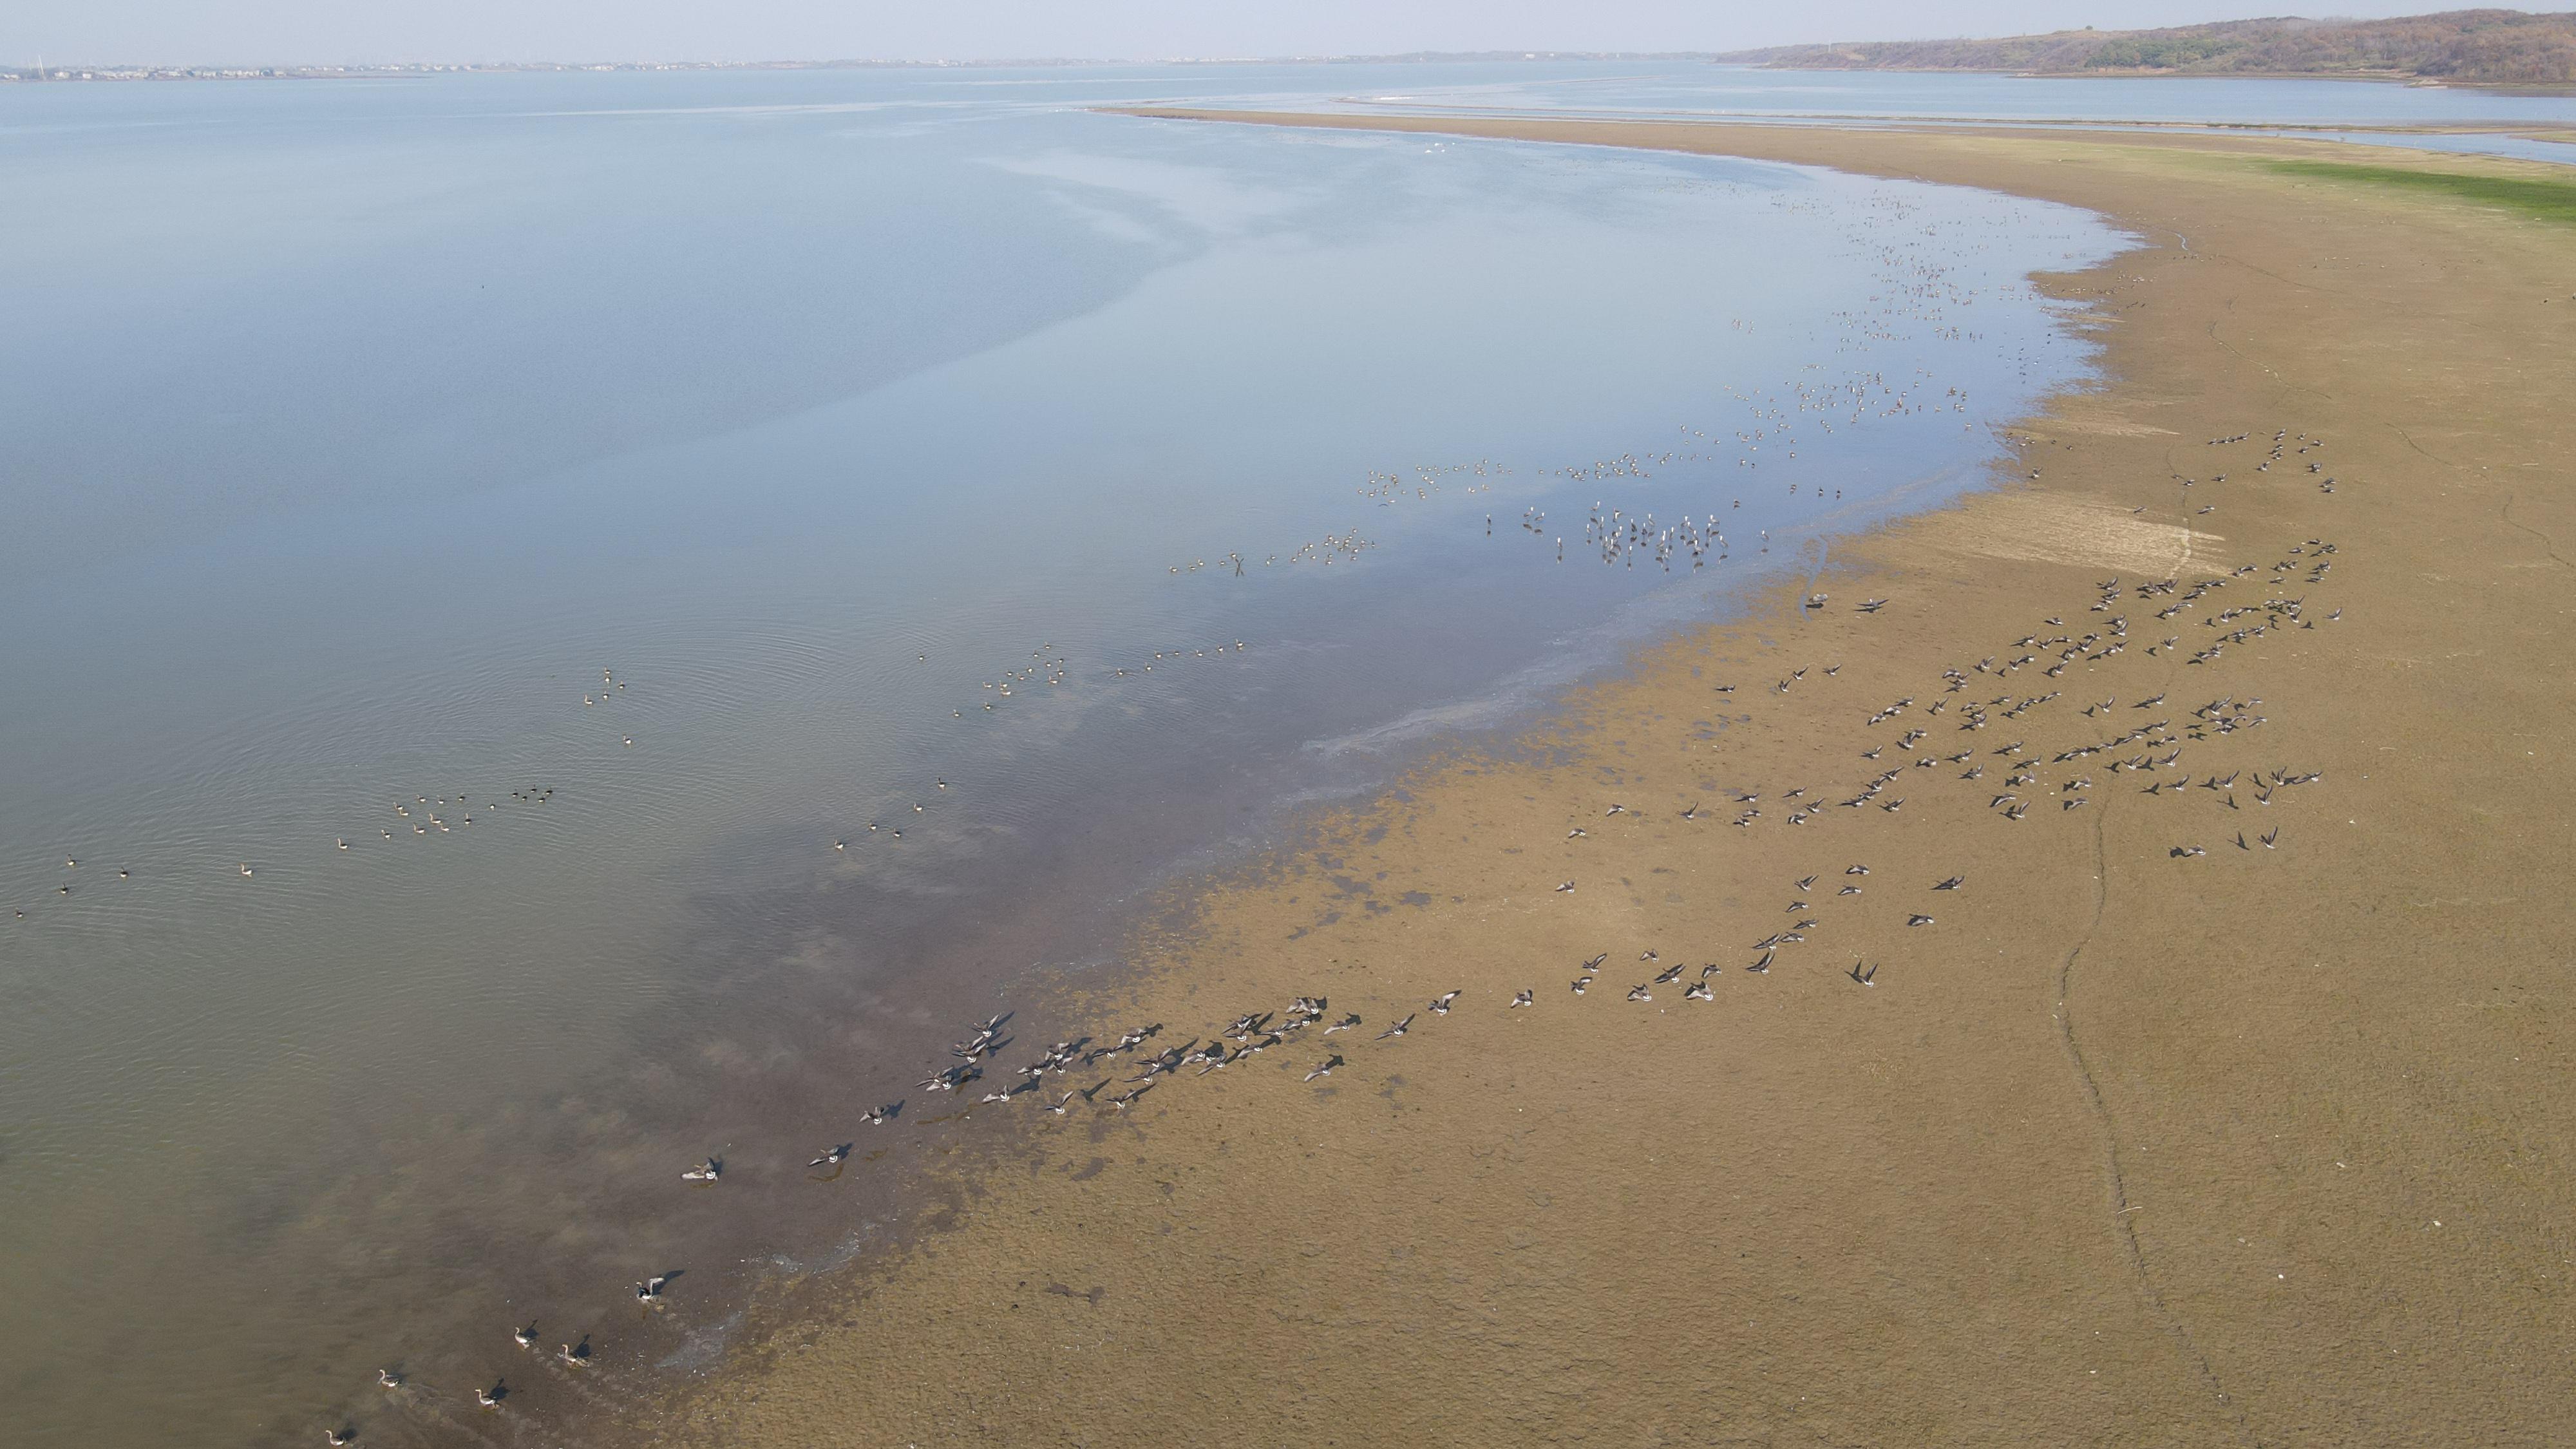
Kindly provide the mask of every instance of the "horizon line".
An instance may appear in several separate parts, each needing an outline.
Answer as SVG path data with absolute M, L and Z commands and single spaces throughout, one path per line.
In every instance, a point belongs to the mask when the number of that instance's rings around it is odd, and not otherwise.
M 1567 60 L 1716 61 L 1743 51 L 1639 51 L 1495 48 L 1479 50 L 1289 55 L 1125 57 L 1046 56 L 910 59 L 847 57 L 816 60 L 767 59 L 753 60 L 434 61 L 430 60 L 315 62 L 65 62 L 36 57 L 29 63 L 0 62 L 0 75 L 47 80 L 98 78 L 285 78 L 299 75 L 542 71 L 547 72 L 597 72 L 643 70 L 906 68 L 910 69 L 1041 68 L 1084 66 L 1169 66 Z

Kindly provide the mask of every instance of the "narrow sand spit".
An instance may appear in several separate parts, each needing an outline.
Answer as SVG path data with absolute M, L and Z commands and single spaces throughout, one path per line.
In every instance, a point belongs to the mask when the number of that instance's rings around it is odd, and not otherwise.
M 780 1289 L 733 1360 L 658 1412 L 650 1438 L 703 1445 L 1603 1443 L 2064 1444 L 2565 1443 L 2576 1391 L 2569 989 L 2576 514 L 2576 231 L 2489 206 L 2272 169 L 2328 147 L 2237 139 L 1238 115 L 1221 119 L 1615 144 L 1762 157 L 1991 188 L 2097 209 L 2135 230 L 2141 249 L 2049 286 L 2098 310 L 2110 386 L 2028 421 L 1998 490 L 1839 548 L 1818 609 L 1785 592 L 1745 623 L 1671 639 L 1504 750 L 1447 758 L 1225 878 L 1195 883 L 1135 940 L 1136 969 L 1022 1008 L 1030 1039 L 1161 1023 L 1172 1046 L 1308 994 L 1366 1025 L 1328 1038 L 1317 1024 L 1220 1073 L 1185 1067 L 1123 1112 L 1026 1113 L 1027 1139 L 925 1127 L 882 1165 L 919 1174 L 941 1203 L 907 1252 Z M 2482 159 L 2371 160 L 2496 177 L 2551 174 Z M 1130 1078 L 1138 1052 L 1063 1082 Z

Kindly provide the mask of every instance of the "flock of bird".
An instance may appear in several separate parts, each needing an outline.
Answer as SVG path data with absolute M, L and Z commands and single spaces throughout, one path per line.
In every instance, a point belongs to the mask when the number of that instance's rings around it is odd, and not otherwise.
M 1358 1012 L 1333 1012 L 1325 995 L 1297 995 L 1283 1007 L 1245 1011 L 1202 1035 L 1157 1047 L 1167 1030 L 1161 1021 L 1128 1029 L 1109 1041 L 1081 1035 L 1053 1042 L 1017 1068 L 1001 1069 L 1001 1054 L 1016 1043 L 1008 1010 L 968 1024 L 967 1032 L 916 1085 L 925 1094 L 954 1094 L 980 1108 L 1024 1101 L 1045 1118 L 1125 1114 L 1156 1088 L 1203 1078 L 1310 1039 L 1320 1043 L 1298 1081 L 1312 1085 L 1351 1065 L 1351 1053 L 1399 1042 L 1459 1009 L 1466 988 L 1451 988 L 1376 1028 Z M 602 1362 L 591 1331 L 558 1338 L 550 1350 L 540 1322 L 510 1323 L 508 1340 L 544 1372 L 579 1375 Z M 1686 983 L 1684 965 L 1663 966 L 1657 951 L 1647 949 L 1638 960 L 1654 970 L 1624 995 L 1627 1002 L 1651 1004 L 1656 989 L 1681 982 L 1684 1001 L 1714 1001 L 1709 980 L 1724 968 L 1711 962 Z M 835 1181 L 857 1146 L 856 1138 L 825 1144 L 804 1161 L 810 1181 Z M 1812 916 L 1752 944 L 1760 956 L 1744 970 L 1767 974 L 1777 953 L 1819 925 Z M 647 1310 L 661 1310 L 684 1269 L 649 1274 L 630 1285 L 631 1298 Z M 718 1189 L 725 1178 L 725 1159 L 710 1155 L 676 1171 L 683 1188 Z M 470 1397 L 483 1410 L 500 1411 L 515 1392 L 507 1370 L 473 1386 Z M 402 1367 L 379 1367 L 374 1383 L 389 1396 L 419 1395 L 426 1391 Z M 899 1098 L 857 1115 L 863 1127 L 883 1127 L 903 1120 L 911 1099 Z M 1580 963 L 1571 994 L 1583 997 L 1610 956 L 1604 952 Z M 358 1427 L 343 1421 L 325 1429 L 326 1442 L 338 1447 L 356 1442 Z M 1845 974 L 1862 986 L 1875 985 L 1876 966 L 1857 962 Z M 1535 987 L 1518 990 L 1502 1011 L 1535 1007 Z M 1930 886 L 1933 891 L 1958 891 L 1965 878 L 1953 875 Z M 1817 884 L 1811 875 L 1792 887 L 1803 897 Z M 1909 923 L 1928 927 L 1934 918 L 1916 911 Z M 1866 877 L 1869 868 L 1854 864 L 1845 874 Z M 1858 885 L 1844 885 L 1838 895 L 1858 896 Z M 1803 898 L 1789 907 L 1794 913 L 1811 909 Z M 1355 1033 L 1343 1043 L 1322 1044 L 1345 1032 Z
M 2266 571 L 2250 565 L 2224 576 L 2103 583 L 2090 611 L 2107 617 L 2081 629 L 2053 616 L 1996 654 L 1944 673 L 1941 693 L 1926 707 L 1909 696 L 1871 709 L 1866 726 L 1904 725 L 1859 754 L 1879 767 L 1849 786 L 1733 791 L 1732 825 L 1814 826 L 1836 811 L 1900 811 L 1909 795 L 1938 781 L 1981 782 L 1999 819 L 2023 821 L 2034 801 L 2053 797 L 2060 813 L 2078 810 L 2092 797 L 2093 773 L 2145 777 L 2144 794 L 2239 810 L 2238 789 L 2259 809 L 2285 790 L 2318 782 L 2315 770 L 2238 768 L 2194 782 L 2180 764 L 2185 747 L 2262 726 L 2259 700 L 2224 694 L 2189 711 L 2160 712 L 2166 689 L 2123 705 L 2117 695 L 2085 699 L 2082 716 L 2104 726 L 2060 749 L 1940 749 L 1931 744 L 1934 717 L 1962 733 L 2047 717 L 2072 704 L 2058 687 L 1973 697 L 2031 670 L 2050 680 L 2111 662 L 2131 645 L 2124 606 L 2168 623 L 2197 610 L 2203 630 L 2189 664 L 2213 664 L 2229 649 L 2283 629 L 2317 627 L 2303 599 L 2276 596 L 2292 577 L 2315 587 L 2331 567 L 2335 545 L 2311 538 Z M 1166 1046 L 1161 1022 L 1122 1031 L 1111 1041 L 1078 1036 L 1054 1042 L 1020 1065 L 1003 1070 L 1000 1055 L 1015 1044 L 1009 1011 L 975 1022 L 916 1090 L 968 1099 L 976 1110 L 1020 1103 L 1049 1119 L 1130 1113 L 1151 1092 L 1315 1042 L 1299 1079 L 1316 1084 L 1464 1008 L 1465 990 L 1453 988 L 1382 1024 L 1331 1009 L 1321 994 L 1238 1015 L 1200 1036 Z M 1831 382 L 1798 380 L 1773 393 L 1728 392 L 1746 411 L 1737 425 L 1679 426 L 1676 446 L 1643 449 L 1542 470 L 1540 476 L 1574 482 L 1649 483 L 1665 469 L 1760 469 L 1766 458 L 1796 459 L 1802 438 L 1888 419 L 1967 415 L 1968 394 L 1921 369 L 1903 378 L 1858 368 Z M 1694 570 L 1731 557 L 1732 544 L 1717 511 L 1663 518 L 1594 502 L 1581 538 L 1605 565 L 1633 568 L 1640 559 L 1668 572 L 1684 557 Z M 1898 339 L 1897 320 L 1937 324 L 1976 299 L 1918 248 L 1883 248 L 1877 312 L 1836 314 L 1847 348 Z M 1825 893 L 1814 873 L 1794 880 L 1784 925 L 1747 940 L 1740 972 L 1762 979 L 1825 932 L 1832 905 L 1855 910 L 1871 869 L 1853 860 Z M 448 834 L 516 810 L 545 808 L 557 793 L 550 785 L 485 796 L 416 794 L 393 802 L 394 821 L 377 827 L 380 840 Z M 1489 494 L 1515 470 L 1483 459 L 1371 473 L 1355 492 L 1373 506 Z M 1682 1003 L 1713 1003 L 1725 965 L 1666 963 L 1650 948 L 1636 958 L 1633 984 L 1610 983 L 1625 1003 L 1649 1004 L 1676 987 Z M 977 689 L 979 713 L 1075 683 L 1075 663 L 1051 642 Z M 546 1339 L 537 1323 L 508 1324 L 511 1349 L 528 1357 L 521 1372 L 586 1375 L 602 1362 L 589 1333 Z M 1379 545 L 1355 525 L 1262 558 L 1264 568 L 1354 561 Z M 1242 654 L 1247 644 L 1237 639 L 1099 667 L 1102 678 L 1137 677 L 1183 661 Z M 633 1281 L 631 1299 L 648 1312 L 663 1309 L 683 1272 L 669 1269 Z M 674 1172 L 688 1190 L 724 1192 L 725 1160 L 711 1154 Z M 805 1163 L 822 1182 L 838 1178 L 856 1146 L 856 1137 L 819 1146 Z M 1170 565 L 1169 574 L 1246 574 L 1247 555 L 1233 552 Z M 506 1372 L 471 1388 L 478 1408 L 501 1413 L 515 1392 Z M 1611 961 L 1607 951 L 1580 962 L 1568 982 L 1571 996 L 1586 998 Z M 1782 696 L 1838 677 L 1839 665 L 1788 673 L 1768 690 Z M 596 690 L 584 693 L 584 710 L 613 710 L 628 685 L 606 669 Z M 395 1398 L 425 1393 L 399 1366 L 379 1368 L 375 1386 Z M 909 1099 L 899 1098 L 858 1116 L 860 1128 L 886 1128 L 903 1120 Z M 1786 496 L 1822 507 L 1842 499 L 1842 490 L 1790 481 Z M 1857 956 L 1838 973 L 1863 990 L 1880 985 L 1880 965 Z M 1909 930 L 1937 927 L 1926 898 L 1903 901 L 1897 912 Z M 1541 988 L 1530 984 L 1491 1010 L 1536 1010 Z M 2275 592 L 2237 607 L 2216 607 L 2230 585 Z M 1964 891 L 1967 877 L 1954 872 L 1919 887 L 1928 894 Z M 1547 540 L 1545 512 L 1532 505 L 1519 521 L 1523 531 Z M 2170 852 L 2174 858 L 2205 856 L 2197 825 Z M 2281 433 L 2255 472 L 2293 462 Z M 359 1431 L 345 1421 L 323 1431 L 330 1445 L 352 1444 Z M 2159 658 L 2184 642 L 2175 634 L 2140 651 Z M 2185 490 L 2226 483 L 2224 471 L 2206 480 L 2177 477 Z M 1695 804 L 1677 813 L 1686 823 L 1717 817 Z M 636 748 L 635 735 L 612 726 L 618 748 Z M 2256 833 L 2263 850 L 2277 846 L 2278 827 Z M 902 839 L 903 830 L 874 820 L 866 829 Z M 2300 436 L 2296 461 L 2325 445 Z M 1876 615 L 1889 601 L 1870 598 L 1855 607 Z M 1755 528 L 1755 550 L 1768 552 L 1769 532 Z M 2309 460 L 2327 494 L 2336 484 Z M 2212 447 L 2245 442 L 2243 435 L 2209 441 Z M 1613 801 L 1604 816 L 1636 813 Z M 1821 593 L 1805 601 L 1814 610 L 1830 603 Z
M 2186 757 L 2265 725 L 2261 699 L 2228 690 L 2188 708 L 2168 703 L 2181 670 L 2216 662 L 2232 645 L 2340 619 L 2340 610 L 2312 618 L 2306 593 L 2322 585 L 2339 551 L 2329 540 L 2306 538 L 2272 561 L 2191 577 L 2097 581 L 2081 627 L 2056 613 L 1994 653 L 1944 669 L 1927 701 L 1911 694 L 1873 705 L 1858 719 L 1871 772 L 1851 785 L 1732 791 L 1732 826 L 1812 826 L 1846 812 L 1898 812 L 1913 795 L 1947 787 L 1977 790 L 1996 819 L 2019 822 L 2043 799 L 2060 815 L 2088 806 L 2100 787 L 2125 775 L 2143 795 L 2231 812 L 2271 806 L 2281 791 L 2320 783 L 2320 771 L 2230 764 L 2224 771 L 2185 764 Z M 1008 1010 L 977 1021 L 916 1084 L 923 1095 L 952 1094 L 975 1111 L 1021 1103 L 1044 1119 L 1129 1113 L 1150 1093 L 1315 1042 L 1298 1080 L 1319 1083 L 1460 1009 L 1469 992 L 1455 987 L 1382 1024 L 1331 1007 L 1325 995 L 1297 995 L 1283 1007 L 1249 1010 L 1174 1044 L 1159 1021 L 1103 1038 L 1072 1035 L 1005 1070 L 1002 1055 L 1017 1042 Z M 1743 941 L 1740 973 L 1764 979 L 1825 936 L 1835 910 L 1858 910 L 1873 875 L 1869 863 L 1851 860 L 1834 875 L 1807 873 L 1791 881 L 1781 923 Z M 1652 947 L 1637 954 L 1621 1002 L 1647 1006 L 1672 991 L 1681 1004 L 1714 1003 L 1729 966 L 1720 961 L 1667 961 Z M 2095 684 L 2125 670 L 2132 610 L 2172 628 L 2194 614 L 2208 642 L 2177 664 L 2179 633 L 2147 646 L 2137 657 L 2168 660 L 2146 694 L 2096 693 Z M 2277 849 L 2282 829 L 2212 826 L 2229 815 L 2187 814 L 2168 859 L 2203 858 L 2212 837 L 2247 851 Z M 587 1332 L 547 1347 L 536 1323 L 509 1326 L 511 1342 L 556 1373 L 581 1374 L 600 1361 Z M 1965 871 L 1922 882 L 1887 915 L 1911 931 L 1938 927 L 1930 902 L 1968 889 Z M 837 1180 L 857 1145 L 856 1137 L 821 1145 L 804 1162 L 816 1182 Z M 1784 674 L 1762 693 L 1780 697 L 1839 679 L 1841 665 L 1804 665 Z M 2079 700 L 2060 686 L 1985 694 L 2027 671 L 2053 681 L 2081 668 L 2088 681 Z M 1609 951 L 1581 960 L 1566 983 L 1570 996 L 1584 999 L 1611 969 Z M 719 1190 L 725 1159 L 712 1154 L 674 1173 L 682 1187 Z M 658 1310 L 681 1273 L 673 1269 L 634 1281 L 632 1298 Z M 1882 964 L 1855 954 L 1836 974 L 1864 991 L 1880 986 Z M 1058 679 L 1065 665 L 1050 644 L 1011 680 Z M 857 1116 L 863 1129 L 900 1123 L 911 1099 L 898 1098 Z M 513 1391 L 505 1373 L 473 1391 L 478 1406 L 499 1411 Z M 1508 1012 L 1540 1007 L 1540 987 L 1530 984 L 1493 1009 Z M 414 1391 L 404 1371 L 388 1365 L 376 1381 L 391 1394 Z M 2007 727 L 2017 737 L 1996 746 L 1956 738 Z M 1879 616 L 1891 601 L 1871 596 L 1850 606 L 1861 616 Z M 1610 800 L 1594 823 L 1644 811 Z M 1674 812 L 1685 823 L 1716 818 L 1695 803 Z M 2053 723 L 2062 736 L 2039 747 L 2026 738 Z M 345 1425 L 328 1430 L 329 1443 L 350 1444 L 357 1430 Z M 1828 593 L 1801 598 L 1803 612 L 1831 607 Z M 1576 824 L 1565 838 L 1584 841 L 1592 828 Z M 1738 695 L 1738 684 L 1716 684 L 1719 696 Z
M 2212 665 L 2234 646 L 2340 619 L 2340 610 L 2313 617 L 2303 591 L 2323 585 L 2338 552 L 2334 542 L 2310 537 L 2271 562 L 2188 579 L 2101 580 L 2087 611 L 2104 617 L 2080 627 L 2054 615 L 1990 655 L 1943 671 L 1940 692 L 1925 706 L 1909 695 L 1872 708 L 1865 726 L 1906 725 L 1858 754 L 1880 767 L 1850 786 L 1733 792 L 1731 824 L 1745 829 L 1772 817 L 1789 826 L 1813 825 L 1837 809 L 1899 811 L 1911 794 L 1940 782 L 1974 783 L 1997 819 L 2020 822 L 2043 800 L 2062 813 L 2080 810 L 2115 776 L 2135 776 L 2146 796 L 2234 811 L 2271 806 L 2281 791 L 2318 783 L 2318 771 L 2240 766 L 2195 779 L 2183 762 L 2185 748 L 2263 726 L 2260 700 L 2224 693 L 2187 710 L 2165 708 L 2169 687 L 2123 702 L 2119 694 L 2085 695 L 2076 713 L 2100 727 L 2053 750 L 2032 749 L 2020 738 L 1997 747 L 1952 749 L 1933 743 L 1937 717 L 1954 737 L 2074 708 L 2059 686 L 1982 695 L 2029 670 L 2047 681 L 2107 665 L 2138 642 L 2149 659 L 2189 650 L 2185 665 Z M 1282 1010 L 1247 1012 L 1205 1037 L 1149 1050 L 1164 1030 L 1158 1022 L 1101 1044 L 1083 1036 L 1054 1043 L 1033 1061 L 995 1078 L 996 1056 L 1012 1043 L 1008 1012 L 976 1024 L 945 1065 L 921 1079 L 921 1092 L 971 1094 L 978 1108 L 1026 1100 L 1049 1118 L 1085 1111 L 1123 1114 L 1164 1083 L 1218 1072 L 1311 1036 L 1319 1040 L 1368 1026 L 1356 1012 L 1328 1017 L 1326 1000 L 1299 996 Z M 1963 412 L 1966 398 L 1955 389 L 1928 403 L 1870 373 L 1836 388 L 1802 387 L 1780 400 L 1739 395 L 1755 416 L 1732 436 L 1740 466 L 1752 467 L 1763 443 L 1788 451 L 1795 442 L 1790 405 L 1829 432 L 1828 409 L 1855 408 L 1847 420 L 1933 408 Z M 1640 557 L 1668 571 L 1683 556 L 1696 568 L 1729 557 L 1730 542 L 1716 512 L 1662 520 L 1595 503 L 1586 517 L 1582 541 L 1606 564 L 1632 567 Z M 477 802 L 463 793 L 396 800 L 380 839 L 451 833 L 516 809 L 543 809 L 557 792 L 550 786 L 521 788 Z M 1766 977 L 1791 949 L 1812 943 L 1827 917 L 1818 901 L 1861 897 L 1870 868 L 1855 861 L 1825 898 L 1813 874 L 1794 881 L 1788 924 L 1750 941 L 1742 972 Z M 1719 439 L 1685 425 L 1683 447 L 1548 470 L 1571 480 L 1650 479 L 1657 468 L 1710 461 Z M 1675 988 L 1685 1003 L 1713 1002 L 1722 964 L 1665 963 L 1649 949 L 1621 999 L 1642 1005 Z M 1073 662 L 1055 645 L 1045 644 L 1026 663 L 980 685 L 980 708 L 989 710 L 1034 686 L 1042 692 L 1074 682 Z M 1491 480 L 1511 470 L 1482 461 L 1373 476 L 1362 494 L 1382 502 L 1435 496 L 1443 480 Z M 534 1323 L 510 1327 L 511 1343 L 562 1373 L 583 1373 L 599 1361 L 588 1333 L 546 1347 Z M 2277 849 L 2282 831 L 2193 824 L 2167 852 L 2172 860 L 2206 857 L 2209 838 L 2245 851 Z M 2325 449 L 2324 441 L 2281 431 L 2252 471 L 2300 461 L 2329 495 L 2337 481 L 2306 455 Z M 1372 546 L 1353 529 L 1264 560 L 1266 566 L 1352 558 Z M 1104 671 L 1117 679 L 1248 648 L 1238 641 L 1166 652 Z M 1372 1045 L 1399 1042 L 1422 1020 L 1450 1015 L 1463 993 L 1451 990 L 1367 1036 Z M 630 1286 L 636 1303 L 658 1310 L 680 1272 L 648 1274 Z M 1839 675 L 1839 666 L 1807 666 L 1783 675 L 1767 692 L 1780 696 Z M 677 1173 L 686 1185 L 713 1189 L 723 1181 L 723 1159 L 711 1155 Z M 1324 1049 L 1301 1077 L 1313 1083 L 1349 1066 L 1351 1046 Z M 597 690 L 583 694 L 584 710 L 606 707 L 626 694 L 627 684 L 605 669 Z M 2132 638 L 2130 610 L 2168 627 L 2192 613 L 2204 633 L 2190 640 L 2146 625 Z M 1605 952 L 1582 962 L 1568 984 L 1572 996 L 1585 997 L 1609 962 Z M 837 1176 L 856 1144 L 845 1140 L 820 1149 L 807 1166 Z M 498 1411 L 514 1392 L 505 1374 L 472 1390 L 478 1407 Z M 1859 988 L 1878 986 L 1880 965 L 1857 957 L 1839 973 Z M 2221 470 L 2203 478 L 2173 475 L 2190 499 L 2205 497 L 2230 476 Z M 377 1385 L 392 1395 L 419 1392 L 407 1374 L 389 1365 L 378 1372 Z M 863 1126 L 882 1126 L 900 1119 L 906 1103 L 897 1099 L 861 1116 Z M 1048 1083 L 1075 1071 L 1112 1070 L 1089 1086 Z M 1532 506 L 1519 521 L 1524 531 L 1545 537 L 1545 513 Z M 1901 914 L 1908 928 L 1933 927 L 1934 915 L 1908 906 Z M 1501 1009 L 1534 1008 L 1539 989 L 1528 986 Z M 330 1444 L 349 1444 L 358 1431 L 346 1424 L 325 1431 Z M 1933 891 L 1960 891 L 1965 877 L 1953 874 L 1927 887 Z M 1685 822 L 1716 817 L 1694 804 L 1678 813 Z M 1243 572 L 1244 556 L 1227 553 L 1215 565 Z M 2248 442 L 2242 434 L 2207 440 L 2214 449 Z M 1876 615 L 1889 601 L 1872 598 L 1854 607 Z M 2260 595 L 2228 603 L 2231 587 Z M 1491 481 L 1469 482 L 1463 492 L 1490 491 Z M 1808 609 L 1824 608 L 1827 594 L 1804 599 Z M 621 747 L 634 747 L 634 736 L 614 728 Z M 1174 573 L 1211 567 L 1200 559 Z M 1606 815 L 1634 813 L 1614 802 Z

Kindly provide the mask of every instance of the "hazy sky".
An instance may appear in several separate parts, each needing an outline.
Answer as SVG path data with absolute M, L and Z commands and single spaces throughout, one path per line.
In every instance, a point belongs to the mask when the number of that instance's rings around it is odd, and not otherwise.
M 1663 0 L 444 0 L 10 0 L 0 7 L 0 62 L 179 63 L 318 63 L 413 60 L 456 61 L 1065 57 L 1148 58 L 1390 53 L 1417 49 L 1714 50 L 1803 41 L 2007 34 L 2076 27 L 2132 28 L 2286 12 L 2279 0 Z M 2315 13 L 2385 17 L 2443 8 L 2426 0 L 2342 0 Z

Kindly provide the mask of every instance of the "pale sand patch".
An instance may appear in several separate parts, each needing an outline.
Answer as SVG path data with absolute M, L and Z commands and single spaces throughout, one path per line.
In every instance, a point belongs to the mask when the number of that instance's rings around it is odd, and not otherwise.
M 1975 508 L 1945 511 L 1914 522 L 1909 529 L 1923 544 L 1975 557 L 2102 568 L 2137 577 L 2168 578 L 2184 572 L 2196 554 L 2224 541 L 2223 536 L 2198 532 L 2180 525 L 2150 521 L 2115 508 L 2036 490 L 2001 494 L 1982 499 Z
M 2041 436 L 2052 433 L 2108 437 L 2138 437 L 2177 436 L 2175 430 L 2150 424 L 2133 415 L 2132 410 L 2146 405 L 2137 400 L 2123 399 L 2101 392 L 2074 392 L 2060 395 L 2052 401 L 2045 416 L 2037 422 L 2012 431 Z

